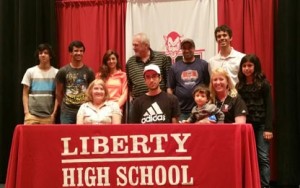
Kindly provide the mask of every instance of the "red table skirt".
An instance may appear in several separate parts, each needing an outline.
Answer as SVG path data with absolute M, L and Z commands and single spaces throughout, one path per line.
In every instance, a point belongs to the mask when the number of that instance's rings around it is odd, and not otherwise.
M 105 125 L 101 126 L 85 125 L 36 125 L 30 126 L 18 125 L 15 130 L 11 150 L 7 174 L 6 187 L 11 188 L 43 188 L 74 187 L 186 187 L 209 188 L 260 188 L 260 183 L 254 134 L 251 125 L 229 125 L 225 124 L 219 125 L 159 124 L 161 125 Z

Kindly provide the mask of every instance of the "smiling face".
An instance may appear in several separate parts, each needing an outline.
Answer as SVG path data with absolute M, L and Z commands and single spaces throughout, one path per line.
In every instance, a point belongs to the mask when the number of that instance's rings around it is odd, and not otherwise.
M 86 94 L 86 99 L 88 102 L 92 102 L 94 104 L 98 104 L 104 102 L 108 99 L 109 99 L 109 94 L 107 89 L 105 85 L 105 82 L 101 79 L 95 79 L 95 80 L 91 82 L 87 89 Z
M 112 70 L 113 70 L 117 68 L 117 58 L 115 54 L 111 54 L 107 60 L 107 65 L 111 71 Z
M 214 74 L 211 79 L 212 84 L 212 88 L 214 89 L 217 94 L 220 93 L 226 93 L 228 89 L 228 82 L 227 78 L 223 75 L 219 74 Z
M 186 43 L 183 44 L 181 49 L 182 51 L 182 55 L 183 53 L 184 60 L 188 62 L 193 61 L 194 57 L 194 53 L 195 49 L 191 43 L 186 42 Z
M 220 31 L 216 33 L 216 37 L 217 43 L 218 43 L 220 48 L 228 47 L 232 44 L 230 44 L 232 40 L 232 36 L 231 38 L 228 33 L 224 31 Z
M 102 84 L 97 83 L 95 84 L 94 85 L 91 92 L 93 100 L 93 102 L 97 102 L 98 103 L 104 101 L 105 97 L 105 90 Z
M 81 62 L 83 57 L 84 52 L 84 48 L 82 47 L 77 47 L 73 46 L 73 48 L 72 52 L 70 52 L 71 57 L 73 62 Z

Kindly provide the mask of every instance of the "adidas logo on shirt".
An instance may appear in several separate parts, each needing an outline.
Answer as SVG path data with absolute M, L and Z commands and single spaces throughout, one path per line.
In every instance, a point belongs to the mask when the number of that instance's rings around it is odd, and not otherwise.
M 144 114 L 143 116 L 145 116 L 141 119 L 141 123 L 153 123 L 158 122 L 165 121 L 165 116 L 157 103 L 158 102 L 156 102 L 152 104 L 147 110 Z

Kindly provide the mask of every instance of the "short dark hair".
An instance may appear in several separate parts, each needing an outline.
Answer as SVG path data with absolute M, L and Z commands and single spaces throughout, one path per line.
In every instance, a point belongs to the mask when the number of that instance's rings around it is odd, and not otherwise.
M 36 60 L 39 62 L 39 53 L 45 50 L 47 50 L 49 54 L 50 58 L 50 62 L 51 60 L 52 62 L 55 57 L 55 54 L 53 50 L 51 45 L 46 43 L 43 43 L 39 44 L 36 50 L 34 55 L 35 55 Z
M 205 84 L 201 84 L 197 86 L 196 87 L 193 92 L 193 94 L 192 92 L 194 98 L 197 92 L 204 93 L 206 96 L 209 102 L 211 100 L 211 96 L 209 88 L 204 85 Z
M 226 32 L 227 32 L 230 38 L 232 38 L 232 29 L 228 26 L 224 24 L 225 25 L 222 25 L 218 26 L 215 30 L 215 39 L 217 39 L 217 33 L 221 31 Z
M 74 51 L 73 50 L 74 45 L 75 47 L 79 48 L 83 47 L 83 51 L 85 52 L 85 47 L 83 43 L 84 42 L 82 42 L 78 40 L 74 40 L 76 41 L 72 41 L 69 45 L 68 50 L 70 52 Z

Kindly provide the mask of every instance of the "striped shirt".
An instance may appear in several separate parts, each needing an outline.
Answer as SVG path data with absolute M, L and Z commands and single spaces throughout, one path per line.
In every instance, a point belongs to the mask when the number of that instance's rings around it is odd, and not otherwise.
M 159 52 L 154 51 L 150 48 L 150 58 L 144 63 L 140 58 L 136 56 L 132 56 L 127 62 L 126 66 L 126 70 L 128 81 L 128 85 L 129 91 L 130 91 L 133 98 L 139 97 L 140 96 L 146 93 L 148 90 L 144 80 L 143 73 L 144 67 L 150 64 L 155 64 L 160 67 L 161 73 L 161 77 L 160 88 L 165 91 L 166 91 L 167 78 L 168 72 L 171 66 L 171 59 L 164 54 Z
M 21 83 L 28 86 L 29 88 L 29 103 L 28 105 L 30 114 L 34 115 L 38 117 L 49 117 L 53 111 L 54 106 L 55 94 L 55 77 L 58 71 L 59 70 L 53 67 L 46 71 L 42 70 L 37 66 L 36 66 L 29 68 L 24 75 L 24 76 Z

